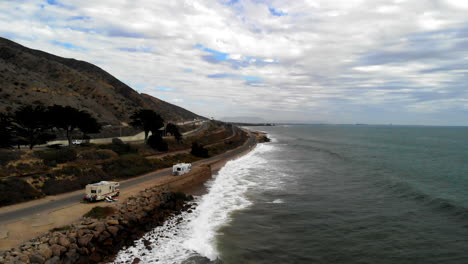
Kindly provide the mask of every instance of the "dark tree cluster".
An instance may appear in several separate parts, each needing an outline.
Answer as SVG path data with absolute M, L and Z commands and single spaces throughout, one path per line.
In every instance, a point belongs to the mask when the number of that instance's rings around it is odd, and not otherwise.
M 49 107 L 45 107 L 41 105 L 32 106 L 28 105 L 19 108 L 11 115 L 0 113 L 0 148 L 10 148 L 14 146 L 28 145 L 30 149 L 37 145 L 46 143 L 55 138 L 54 129 L 65 132 L 67 138 L 70 146 L 72 142 L 72 136 L 74 131 L 79 130 L 84 134 L 89 133 L 96 133 L 100 131 L 101 127 L 97 122 L 97 120 L 88 113 L 84 111 L 67 106 L 54 105 Z
M 197 143 L 198 142 L 193 142 L 192 145 L 191 151 L 190 153 L 195 156 L 200 157 L 206 158 L 209 157 L 208 150 L 209 149 L 204 148 L 204 146 Z
M 156 134 L 157 135 L 152 135 L 148 138 L 147 143 L 150 147 L 159 151 L 167 151 L 168 149 L 168 145 L 161 136 Z
M 163 127 L 164 129 L 164 121 L 161 116 L 154 111 L 149 109 L 143 109 L 135 112 L 131 117 L 132 120 L 130 124 L 134 127 L 138 128 L 143 130 L 145 134 L 145 143 L 149 145 L 150 147 L 159 151 L 168 151 L 168 144 L 164 140 L 160 132 Z M 173 128 L 175 125 L 171 124 L 173 126 L 170 126 L 173 132 L 176 130 L 178 131 L 177 127 Z M 148 138 L 149 132 L 151 132 L 151 136 Z
M 163 127 L 164 125 L 164 121 L 161 116 L 154 111 L 149 109 L 143 109 L 135 112 L 130 118 L 132 119 L 131 123 L 130 123 L 133 127 L 138 128 L 143 130 L 145 134 L 145 142 L 147 142 L 149 132 L 151 132 L 153 136 L 154 135 L 158 134 L 159 136 L 159 129 Z
M 168 133 L 175 137 L 176 141 L 179 142 L 181 141 L 182 137 L 181 133 L 180 133 L 178 128 L 175 124 L 171 123 L 168 123 L 166 126 L 166 133 Z

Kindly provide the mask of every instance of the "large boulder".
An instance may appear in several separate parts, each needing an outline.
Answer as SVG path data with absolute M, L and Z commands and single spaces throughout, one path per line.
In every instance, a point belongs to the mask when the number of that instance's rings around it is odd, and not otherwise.
M 59 257 L 57 256 L 55 256 L 45 262 L 45 264 L 60 264 L 61 262 Z
M 68 238 L 64 236 L 60 236 L 58 240 L 58 244 L 62 246 L 67 248 L 69 247 L 71 243 Z
M 97 252 L 96 251 L 94 252 L 89 256 L 89 260 L 96 263 L 101 261 L 102 260 L 102 256 Z
M 64 262 L 67 263 L 75 263 L 79 260 L 80 256 L 80 254 L 76 251 L 78 250 L 72 249 L 74 250 L 69 250 L 69 251 L 65 253 Z
M 110 225 L 118 225 L 119 223 L 119 221 L 115 219 L 109 219 L 111 220 L 107 220 L 107 224 Z
M 94 236 L 93 234 L 87 234 L 81 237 L 79 237 L 78 241 L 78 245 L 82 247 L 87 247 L 89 243 L 90 243 Z
M 107 228 L 108 232 L 114 236 L 115 237 L 117 237 L 119 229 L 118 227 L 114 226 L 108 226 Z
M 52 252 L 53 256 L 57 256 L 61 257 L 59 256 L 66 251 L 66 248 L 60 245 L 56 244 L 55 244 L 51 246 L 50 249 Z
M 98 223 L 97 223 L 95 228 L 93 229 L 97 232 L 94 234 L 98 235 L 102 233 L 102 232 L 106 230 L 106 226 L 105 223 L 101 222 L 100 222 Z
M 53 254 L 53 253 L 49 246 L 45 244 L 41 244 L 40 246 L 39 244 L 39 253 L 47 260 L 51 258 Z
M 41 254 L 37 253 L 33 254 L 29 256 L 29 260 L 31 264 L 41 264 L 45 263 L 45 259 Z

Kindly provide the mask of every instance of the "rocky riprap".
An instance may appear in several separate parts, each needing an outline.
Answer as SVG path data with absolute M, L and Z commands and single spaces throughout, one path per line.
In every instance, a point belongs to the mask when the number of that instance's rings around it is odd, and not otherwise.
M 103 263 L 111 261 L 120 249 L 133 245 L 134 241 L 142 237 L 145 233 L 162 224 L 169 217 L 191 208 L 187 201 L 193 200 L 193 196 L 187 196 L 183 193 L 163 192 L 158 188 L 144 190 L 138 195 L 127 199 L 124 203 L 115 205 L 115 213 L 103 219 L 84 218 L 77 222 L 58 231 L 52 231 L 27 242 L 14 249 L 3 252 L 0 256 L 0 263 L 11 263 L 18 264 L 31 263 L 48 264 L 89 263 Z M 148 243 L 147 247 L 152 247 Z M 136 258 L 134 262 L 139 262 Z

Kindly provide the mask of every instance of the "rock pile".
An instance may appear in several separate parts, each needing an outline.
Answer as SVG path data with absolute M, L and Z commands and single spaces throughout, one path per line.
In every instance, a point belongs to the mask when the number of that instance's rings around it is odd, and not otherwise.
M 124 203 L 116 205 L 114 214 L 102 219 L 84 218 L 70 226 L 64 227 L 56 231 L 52 231 L 23 244 L 17 248 L 9 250 L 0 254 L 0 263 L 10 263 L 14 264 L 33 263 L 44 264 L 99 263 L 111 261 L 117 252 L 125 246 L 131 246 L 133 242 L 155 227 L 161 224 L 170 216 L 191 208 L 186 202 L 192 200 L 193 196 L 187 196 L 183 193 L 163 192 L 157 188 L 143 190 L 139 195 L 130 198 Z

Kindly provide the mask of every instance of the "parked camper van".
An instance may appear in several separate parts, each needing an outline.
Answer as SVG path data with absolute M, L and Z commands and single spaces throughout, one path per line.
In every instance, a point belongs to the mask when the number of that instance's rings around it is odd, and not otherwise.
M 109 200 L 113 197 L 118 196 L 120 193 L 118 188 L 120 184 L 118 182 L 102 181 L 100 182 L 86 185 L 86 194 L 84 198 L 85 201 L 94 202 L 94 201 Z
M 192 164 L 190 163 L 179 163 L 174 165 L 173 164 L 172 174 L 175 176 L 182 175 L 189 172 L 191 169 Z

